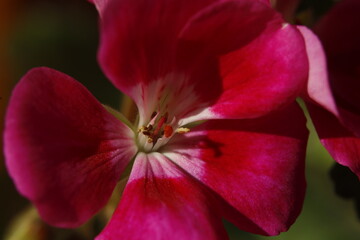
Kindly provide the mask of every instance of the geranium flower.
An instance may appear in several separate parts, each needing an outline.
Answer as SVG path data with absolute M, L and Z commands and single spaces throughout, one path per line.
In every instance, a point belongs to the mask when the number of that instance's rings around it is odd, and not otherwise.
M 358 56 L 360 52 L 360 31 L 357 30 L 360 23 L 360 2 L 356 0 L 345 0 L 335 5 L 314 27 L 315 32 L 321 40 L 322 46 L 319 41 L 315 36 L 310 36 L 306 37 L 309 44 L 309 59 L 311 63 L 310 76 L 307 89 L 308 107 L 315 126 L 322 143 L 336 161 L 341 164 L 347 166 L 360 178 L 360 99 L 358 94 L 360 87 L 360 62 Z M 325 71 L 319 71 L 319 69 L 323 69 L 328 65 L 329 77 Z M 325 51 L 326 57 L 323 52 L 322 45 Z
M 292 103 L 303 87 L 308 74 L 308 65 L 303 38 L 296 28 L 283 22 L 282 18 L 264 1 L 243 0 L 227 1 L 143 0 L 95 1 L 101 15 L 101 40 L 99 58 L 101 66 L 114 85 L 133 99 L 138 107 L 138 119 L 134 122 L 127 121 L 119 112 L 102 105 L 81 85 L 69 76 L 48 68 L 36 68 L 28 72 L 14 89 L 6 115 L 5 150 L 7 167 L 20 193 L 32 201 L 45 221 L 59 227 L 78 227 L 105 205 L 126 166 L 132 163 L 132 170 L 120 202 L 109 223 L 97 239 L 227 239 L 221 219 L 225 218 L 244 230 L 259 234 L 274 235 L 287 230 L 301 210 L 305 190 L 304 159 L 307 134 L 304 117 L 299 107 Z

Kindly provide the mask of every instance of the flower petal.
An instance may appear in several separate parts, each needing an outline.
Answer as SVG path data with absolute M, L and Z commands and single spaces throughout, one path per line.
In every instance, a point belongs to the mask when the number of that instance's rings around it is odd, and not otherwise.
M 53 225 L 60 227 L 76 227 L 83 223 L 99 210 L 108 200 L 123 170 L 134 155 L 136 150 L 131 130 L 106 111 L 98 101 L 80 84 L 65 74 L 46 68 L 37 68 L 28 72 L 14 89 L 6 115 L 5 138 L 5 151 L 7 168 L 20 193 L 32 201 L 36 206 L 44 220 Z
M 360 52 L 360 31 L 357 31 L 360 21 L 360 2 L 356 0 L 346 0 L 340 2 L 334 6 L 320 22 L 315 26 L 314 30 L 319 37 L 324 47 L 327 57 L 328 66 L 329 70 L 330 84 L 332 88 L 332 93 L 336 102 L 339 113 L 338 117 L 345 127 L 354 133 L 358 137 L 360 137 L 360 97 L 358 93 L 360 88 L 360 60 L 359 56 Z
M 331 91 L 331 87 L 329 82 L 326 63 L 326 58 L 325 53 L 319 40 L 313 32 L 307 28 L 302 26 L 298 26 L 298 28 L 305 40 L 307 53 L 309 62 L 309 76 L 306 91 L 307 92 L 303 93 L 305 98 L 315 102 L 334 114 L 338 116 L 338 111 Z
M 305 125 L 306 121 L 301 110 L 295 105 L 287 109 L 259 119 L 245 120 L 215 120 L 209 121 L 193 129 L 189 133 L 178 136 L 163 150 L 163 154 L 221 196 L 231 207 L 238 211 L 229 212 L 229 210 L 223 212 L 224 217 L 235 223 L 240 229 L 260 234 L 275 235 L 282 231 L 286 231 L 295 220 L 301 210 L 305 192 L 304 164 L 306 145 L 308 133 Z
M 271 5 L 271 0 L 257 0 L 269 5 L 270 7 Z
M 279 14 L 268 5 L 258 1 L 240 0 L 228 0 L 226 1 L 220 1 L 202 9 L 202 10 L 192 16 L 184 27 L 179 35 L 180 40 L 185 41 L 180 44 L 188 44 L 192 51 L 198 52 L 208 56 L 211 55 L 223 55 L 229 52 L 233 51 L 246 45 L 257 37 L 267 28 L 274 28 L 275 30 L 281 28 L 283 21 Z M 189 59 L 185 59 L 191 61 L 190 56 L 195 55 L 188 52 Z M 183 51 L 184 49 L 179 50 Z
M 308 103 L 307 106 L 311 115 L 312 120 L 316 128 L 316 130 L 322 143 L 334 159 L 338 163 L 348 167 L 360 178 L 360 139 L 342 125 L 336 117 L 327 111 L 314 104 Z
M 338 163 L 348 167 L 360 178 L 360 110 L 358 90 L 360 87 L 360 62 L 358 56 L 360 52 L 359 44 L 360 38 L 360 32 L 355 30 L 360 23 L 359 10 L 360 12 L 360 2 L 356 0 L 344 0 L 333 7 L 315 27 L 314 30 L 318 35 L 324 47 L 327 57 L 327 63 L 329 67 L 329 80 L 320 76 L 310 77 L 308 88 L 309 96 L 312 101 L 307 103 L 308 108 L 312 119 L 322 143 L 332 156 Z M 316 59 L 322 54 L 314 52 L 311 60 Z M 331 87 L 331 94 L 327 93 L 330 85 Z M 326 94 L 317 94 L 317 92 L 326 92 Z M 310 92 L 315 89 L 315 94 Z
M 225 55 L 237 49 L 242 48 L 255 39 L 259 37 L 266 28 L 273 29 L 280 29 L 283 23 L 281 17 L 271 8 L 266 4 L 255 1 L 241 0 L 230 0 L 226 1 L 219 1 L 204 8 L 190 17 L 187 23 L 182 29 L 178 36 L 176 44 L 176 60 L 172 70 L 167 69 L 174 72 L 151 84 L 144 83 L 131 92 L 131 96 L 138 95 L 135 99 L 140 110 L 145 109 L 151 109 L 143 115 L 149 116 L 154 110 L 155 103 L 151 104 L 152 100 L 158 101 L 161 96 L 158 92 L 167 87 L 172 89 L 170 96 L 174 98 L 168 105 L 170 109 L 177 109 L 182 108 L 176 114 L 176 119 L 187 118 L 202 111 L 201 117 L 204 118 L 204 113 L 202 110 L 206 107 L 217 101 L 218 98 L 228 93 L 223 93 L 224 84 L 228 84 L 228 78 L 221 76 L 220 69 L 221 59 L 220 55 Z M 236 78 L 238 85 L 244 84 L 240 78 Z M 230 105 L 238 105 L 238 99 L 235 99 Z M 213 114 L 207 114 L 205 118 L 214 118 Z M 189 119 L 181 121 L 185 124 L 190 121 Z M 235 59 L 235 65 L 241 60 Z M 242 89 L 245 93 L 247 89 Z M 249 79 L 255 81 L 258 79 Z M 225 86 L 231 88 L 234 86 Z
M 268 6 L 255 1 L 228 1 L 211 5 L 207 11 L 203 10 L 188 23 L 182 35 L 182 39 L 186 39 L 190 42 L 188 47 L 193 52 L 203 50 L 204 59 L 210 58 L 205 53 L 213 52 L 220 56 L 218 62 L 218 75 L 212 73 L 212 77 L 195 75 L 199 86 L 195 94 L 202 95 L 206 94 L 214 96 L 215 102 L 212 106 L 185 120 L 185 123 L 198 120 L 222 118 L 251 118 L 258 117 L 293 101 L 305 84 L 308 74 L 308 63 L 304 40 L 299 31 L 294 27 L 288 24 L 284 24 L 281 16 Z M 216 80 L 211 80 L 217 76 L 222 86 L 215 85 Z M 213 69 L 209 65 L 199 70 L 206 73 L 206 69 Z M 211 91 L 211 88 L 220 89 L 222 92 Z M 192 65 L 197 65 L 185 58 Z
M 244 25 L 244 29 L 235 33 L 244 35 L 244 32 L 254 34 L 254 29 L 253 25 L 262 24 L 266 24 L 267 28 L 248 44 L 236 50 L 219 57 L 219 71 L 222 81 L 222 91 L 217 97 L 215 103 L 210 107 L 185 121 L 187 122 L 206 119 L 227 118 L 251 118 L 258 117 L 291 103 L 298 95 L 304 86 L 308 75 L 308 62 L 305 49 L 304 39 L 296 28 L 288 24 L 284 24 L 279 16 L 274 14 L 271 22 L 268 18 L 262 18 L 258 16 L 260 14 L 249 14 L 245 17 L 257 19 L 253 21 L 246 20 L 253 23 Z M 206 85 L 208 78 L 203 81 L 203 87 L 207 89 L 212 86 L 219 88 L 214 84 Z M 264 8 L 264 5 L 258 3 L 258 9 Z M 250 10 L 255 12 L 253 4 Z
M 221 218 L 216 215 L 216 210 L 211 203 L 211 195 L 206 194 L 206 189 L 185 173 L 165 157 L 162 154 L 156 153 L 149 154 L 139 153 L 135 160 L 132 172 L 120 203 L 109 223 L 96 240 L 125 239 L 152 239 L 156 240 L 165 239 L 190 239 L 194 240 L 211 239 L 227 239 L 226 233 L 222 225 Z
M 358 138 L 360 138 L 360 111 L 355 110 L 349 110 L 345 108 L 338 107 L 340 114 L 341 115 L 340 120 L 342 123 L 344 127 L 345 127 L 351 132 Z
M 178 59 L 178 72 L 184 72 L 188 79 L 188 89 L 192 86 L 193 95 L 198 96 L 192 105 L 197 107 L 197 112 L 199 112 L 199 108 L 213 104 L 218 104 L 222 97 L 227 96 L 229 88 L 233 88 L 233 86 L 228 86 L 229 80 L 224 72 L 222 72 L 223 68 L 227 67 L 227 63 L 223 64 L 222 60 L 233 52 L 244 47 L 256 39 L 264 33 L 267 27 L 277 29 L 281 28 L 283 22 L 279 15 L 269 5 L 257 1 L 240 0 L 222 1 L 211 5 L 203 9 L 189 19 L 179 36 Z M 220 118 L 216 117 L 207 110 L 201 112 L 200 116 L 193 116 L 196 111 L 189 111 L 192 120 L 186 120 L 185 123 L 191 121 L 208 118 Z M 247 61 L 248 56 L 236 58 L 232 60 L 233 65 L 240 64 L 241 61 Z M 237 76 L 236 81 L 239 85 L 246 85 L 241 77 Z M 234 101 L 231 105 L 236 106 L 239 101 Z
M 166 0 L 141 0 L 137 1 L 129 0 L 123 0 L 121 1 L 110 1 L 103 18 L 101 22 L 101 40 L 99 52 L 99 61 L 104 71 L 115 86 L 128 95 L 134 98 L 139 97 L 132 94 L 132 88 L 140 83 L 146 85 L 150 82 L 163 77 L 170 73 L 174 66 L 177 36 L 190 17 L 202 8 L 217 0 L 199 0 L 195 1 L 190 4 L 185 0 L 168 1 Z
M 289 25 L 284 25 L 281 16 L 264 1 L 235 0 L 221 1 L 201 0 L 189 5 L 185 0 L 171 2 L 162 0 L 148 1 L 125 1 L 116 1 L 108 10 L 102 22 L 101 41 L 99 60 L 104 71 L 116 86 L 136 101 L 142 119 L 148 118 L 154 110 L 155 102 L 162 98 L 161 93 L 164 88 L 189 93 L 191 102 L 189 109 L 184 109 L 176 119 L 200 114 L 189 121 L 216 118 L 246 118 L 259 116 L 288 104 L 294 100 L 307 79 L 308 65 L 303 38 L 296 28 Z M 187 95 L 176 92 L 168 95 Z M 206 109 L 206 107 L 214 103 L 213 107 Z

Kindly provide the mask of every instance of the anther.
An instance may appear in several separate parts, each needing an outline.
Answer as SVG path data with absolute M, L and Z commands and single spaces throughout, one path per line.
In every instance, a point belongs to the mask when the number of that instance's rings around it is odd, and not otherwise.
M 143 126 L 138 129 L 138 133 L 145 131 L 145 128 L 147 127 Z
M 165 125 L 164 128 L 164 135 L 167 139 L 168 138 L 172 135 L 173 132 L 173 128 L 169 125 Z
M 143 134 L 147 136 L 150 136 L 151 134 L 151 132 L 147 131 L 142 131 L 142 135 Z
M 165 115 L 160 118 L 158 123 L 153 133 L 154 136 L 157 136 L 159 134 L 162 127 L 165 122 L 166 124 L 168 114 L 166 113 Z
M 189 132 L 191 130 L 188 128 L 181 127 L 177 129 L 176 128 L 176 132 L 182 134 Z
M 157 114 L 157 112 L 155 110 L 151 115 L 151 119 L 153 119 Z

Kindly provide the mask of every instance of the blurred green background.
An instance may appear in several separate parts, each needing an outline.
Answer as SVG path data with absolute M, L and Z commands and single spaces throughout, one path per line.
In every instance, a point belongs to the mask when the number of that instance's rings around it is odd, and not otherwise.
M 103 103 L 118 109 L 121 101 L 120 93 L 106 80 L 98 66 L 96 59 L 96 54 L 98 42 L 98 20 L 96 10 L 91 4 L 84 0 L 2 0 L 0 4 L 0 124 L 2 132 L 4 113 L 11 90 L 18 80 L 32 67 L 45 66 L 59 70 L 73 77 L 81 82 Z M 293 240 L 301 240 L 305 239 L 316 240 L 358 240 L 360 236 L 360 223 L 355 211 L 353 200 L 345 200 L 337 196 L 334 190 L 334 185 L 329 176 L 329 171 L 334 162 L 318 141 L 310 122 L 311 135 L 307 155 L 307 168 L 306 172 L 308 185 L 304 208 L 299 218 L 289 231 L 276 237 L 263 237 L 242 232 L 230 224 L 225 222 L 231 239 L 256 240 L 260 239 Z M 0 189 L 1 193 L 0 204 L 0 239 L 14 240 L 77 239 L 91 239 L 101 230 L 103 223 L 100 216 L 81 228 L 73 230 L 63 230 L 50 227 L 37 218 L 36 212 L 29 208 L 28 201 L 19 196 L 12 182 L 7 175 L 1 151 L 0 158 Z M 305 23 L 310 25 L 330 8 L 334 2 L 330 0 L 303 0 L 300 5 L 298 17 Z

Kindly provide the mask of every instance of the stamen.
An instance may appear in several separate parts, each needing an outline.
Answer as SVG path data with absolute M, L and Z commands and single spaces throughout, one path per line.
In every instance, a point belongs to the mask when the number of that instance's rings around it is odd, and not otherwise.
M 145 131 L 145 126 L 142 126 L 142 127 L 138 129 L 138 133 Z
M 190 129 L 185 127 L 179 127 L 179 123 L 175 115 L 173 114 L 172 109 L 170 109 L 172 114 L 169 115 L 168 111 L 170 106 L 167 100 L 168 95 L 165 95 L 160 101 L 158 106 L 156 107 L 156 111 L 153 111 L 150 118 L 147 123 L 138 129 L 139 135 L 139 143 L 144 151 L 148 152 L 153 151 L 157 151 L 160 147 L 169 142 L 173 135 L 177 133 L 182 134 L 186 133 L 190 131 Z
M 189 128 L 181 127 L 177 129 L 176 128 L 176 132 L 182 134 L 189 132 L 191 130 Z
M 142 133 L 146 136 L 151 136 L 151 132 L 147 131 L 142 131 Z
M 164 123 L 166 123 L 168 114 L 166 113 L 165 115 L 161 117 L 157 125 L 155 130 L 154 131 L 153 135 L 156 136 L 158 135 Z
M 173 132 L 173 128 L 169 125 L 165 125 L 164 128 L 164 135 L 167 139 L 168 138 L 172 135 Z
M 157 114 L 157 112 L 155 110 L 152 114 L 150 119 L 153 119 Z

